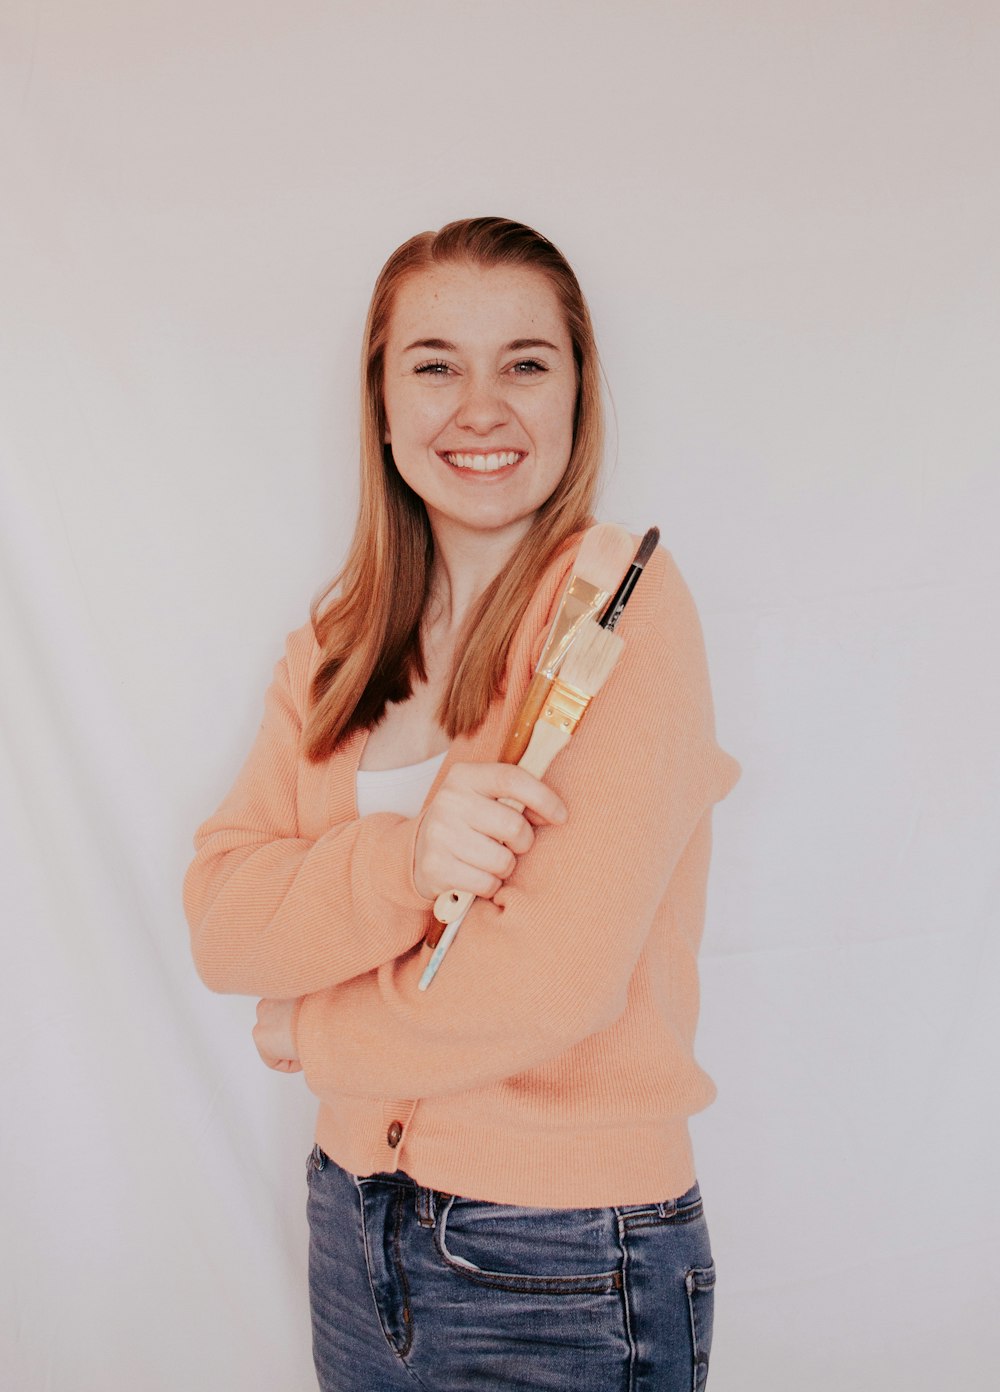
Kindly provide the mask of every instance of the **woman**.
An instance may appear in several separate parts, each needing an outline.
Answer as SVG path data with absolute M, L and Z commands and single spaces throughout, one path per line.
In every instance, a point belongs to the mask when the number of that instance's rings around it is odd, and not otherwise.
M 711 1339 L 714 1269 L 686 1123 L 715 1093 L 692 1053 L 712 807 L 735 783 L 740 766 L 717 746 L 700 627 L 690 596 L 667 551 L 657 549 L 619 626 L 625 652 L 578 734 L 542 781 L 495 760 L 531 675 L 591 514 L 603 442 L 597 355 L 588 310 L 572 270 L 550 242 L 521 224 L 483 217 L 413 238 L 391 256 L 375 287 L 364 338 L 361 516 L 345 567 L 278 662 L 259 735 L 234 789 L 198 833 L 184 892 L 197 970 L 211 989 L 260 995 L 255 1043 L 269 1066 L 303 1071 L 322 1104 L 307 1169 L 314 1354 L 323 1389 L 658 1389 L 704 1387 Z M 479 895 L 430 990 L 418 992 L 435 896 L 452 887 Z

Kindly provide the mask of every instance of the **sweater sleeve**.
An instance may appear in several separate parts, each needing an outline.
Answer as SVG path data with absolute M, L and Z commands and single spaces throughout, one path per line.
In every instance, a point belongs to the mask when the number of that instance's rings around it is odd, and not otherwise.
M 421 897 L 413 883 L 413 850 L 419 820 L 384 812 L 340 823 L 315 839 L 301 833 L 298 820 L 297 779 L 311 628 L 291 633 L 266 695 L 262 725 L 237 781 L 216 812 L 198 828 L 194 840 L 196 854 L 185 875 L 183 895 L 195 965 L 204 984 L 216 991 L 290 999 L 361 975 L 407 951 L 422 939 L 430 920 L 432 902 Z
M 677 863 L 698 824 L 735 783 L 740 767 L 715 741 L 713 711 L 699 621 L 690 594 L 666 552 L 660 586 L 633 627 L 623 620 L 624 653 L 569 745 L 555 760 L 547 776 L 570 810 L 567 824 L 538 828 L 533 846 L 492 900 L 476 900 L 433 983 L 424 994 L 416 988 L 428 956 L 419 946 L 348 982 L 305 996 L 292 1024 L 306 1080 L 314 1093 L 424 1098 L 477 1087 L 536 1066 L 613 1023 L 625 1008 L 629 981 Z

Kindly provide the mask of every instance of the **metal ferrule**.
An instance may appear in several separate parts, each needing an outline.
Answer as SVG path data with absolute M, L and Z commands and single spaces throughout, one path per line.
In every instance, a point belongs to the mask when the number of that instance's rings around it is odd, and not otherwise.
M 567 730 L 572 735 L 582 718 L 591 699 L 589 695 L 557 678 L 550 689 L 541 718 L 547 723 L 559 729 Z
M 541 656 L 536 667 L 536 672 L 551 677 L 555 677 L 572 642 L 580 628 L 587 619 L 597 616 L 610 597 L 610 591 L 601 590 L 582 577 L 574 575 L 552 624 Z

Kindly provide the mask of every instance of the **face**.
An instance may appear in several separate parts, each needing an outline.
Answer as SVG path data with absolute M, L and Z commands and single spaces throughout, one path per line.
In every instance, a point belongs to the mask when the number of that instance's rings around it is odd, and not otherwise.
M 446 264 L 411 274 L 397 291 L 386 344 L 384 398 L 388 441 L 399 473 L 425 503 L 434 533 L 479 533 L 516 543 L 527 531 L 533 516 L 563 478 L 571 452 L 577 381 L 572 344 L 561 306 L 544 273 L 528 267 L 478 267 Z

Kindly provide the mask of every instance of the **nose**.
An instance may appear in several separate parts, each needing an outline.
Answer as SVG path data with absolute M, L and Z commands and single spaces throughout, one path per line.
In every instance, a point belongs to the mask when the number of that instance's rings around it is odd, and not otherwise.
M 478 376 L 466 378 L 463 392 L 455 418 L 456 426 L 487 436 L 509 420 L 510 411 L 499 386 L 494 379 Z

